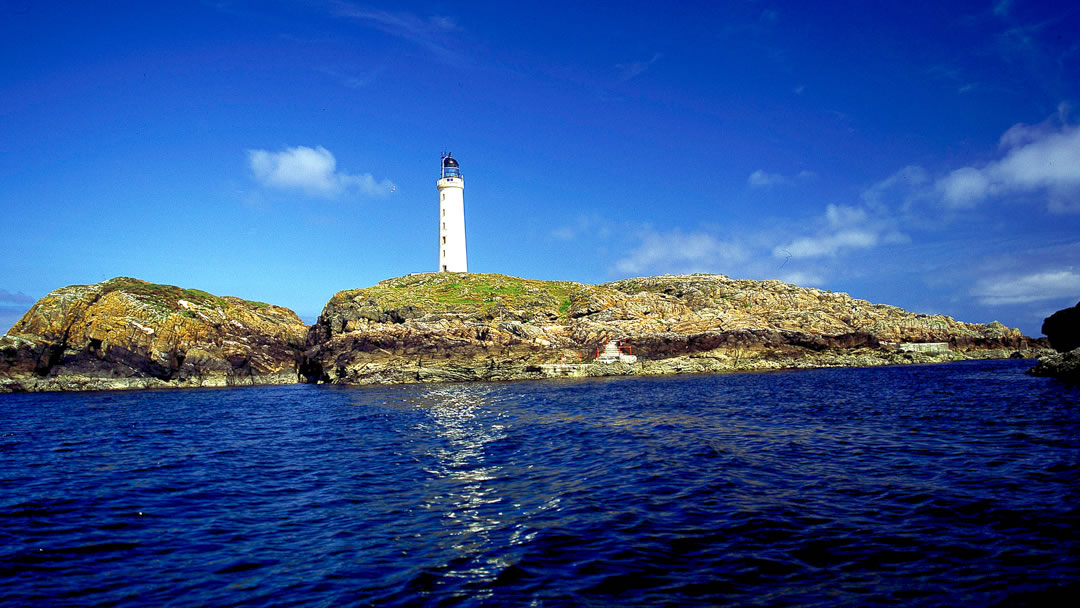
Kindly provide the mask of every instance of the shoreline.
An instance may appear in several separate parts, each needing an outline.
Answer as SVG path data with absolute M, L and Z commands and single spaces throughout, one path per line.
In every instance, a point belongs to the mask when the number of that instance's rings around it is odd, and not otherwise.
M 1043 349 L 1016 351 L 993 349 L 940 353 L 882 352 L 878 349 L 853 349 L 850 353 L 837 349 L 817 353 L 815 357 L 790 358 L 752 357 L 731 365 L 728 353 L 708 353 L 665 359 L 633 362 L 562 364 L 575 369 L 575 373 L 560 373 L 544 370 L 545 364 L 515 364 L 478 368 L 450 364 L 438 367 L 386 365 L 371 369 L 371 373 L 354 381 L 309 381 L 298 372 L 243 377 L 225 376 L 170 381 L 152 377 L 104 377 L 70 374 L 53 377 L 21 377 L 0 379 L 0 394 L 126 391 L 145 391 L 297 385 L 302 384 L 344 386 L 382 386 L 447 383 L 489 383 L 574 378 L 635 377 L 654 377 L 790 371 L 818 369 L 863 368 L 915 365 L 932 365 L 966 361 L 1013 359 L 1034 360 L 1049 353 Z
M 383 280 L 373 287 L 340 291 L 328 301 L 316 323 L 307 326 L 293 311 L 270 304 L 125 277 L 57 289 L 37 302 L 0 341 L 0 392 L 119 390 L 323 383 L 358 385 L 453 381 L 492 381 L 571 377 L 633 376 L 872 366 L 1041 355 L 1047 343 L 999 323 L 967 323 L 942 315 L 919 314 L 837 293 L 772 281 L 754 281 L 704 274 L 632 278 L 596 285 L 478 273 L 425 273 Z

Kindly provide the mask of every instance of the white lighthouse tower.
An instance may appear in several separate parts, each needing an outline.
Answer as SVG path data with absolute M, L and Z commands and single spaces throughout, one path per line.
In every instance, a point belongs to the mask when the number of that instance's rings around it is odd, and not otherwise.
M 450 153 L 442 157 L 440 178 L 437 183 L 439 195 L 439 253 L 438 272 L 467 272 L 466 240 L 463 195 L 464 185 L 458 162 Z

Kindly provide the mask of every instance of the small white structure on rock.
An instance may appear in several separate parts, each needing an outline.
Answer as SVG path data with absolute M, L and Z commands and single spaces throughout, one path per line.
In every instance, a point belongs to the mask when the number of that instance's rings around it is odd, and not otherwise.
M 636 356 L 627 352 L 623 352 L 623 348 L 630 349 L 622 346 L 622 341 L 611 341 L 607 341 L 595 360 L 596 363 L 634 363 L 638 360 Z
M 440 178 L 437 183 L 439 195 L 439 259 L 437 271 L 442 272 L 467 272 L 467 260 L 463 193 L 464 185 L 458 161 L 449 153 L 442 157 Z

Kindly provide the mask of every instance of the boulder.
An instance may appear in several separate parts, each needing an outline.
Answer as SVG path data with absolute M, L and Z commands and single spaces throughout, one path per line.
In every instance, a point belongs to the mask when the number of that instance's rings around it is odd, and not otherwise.
M 1071 383 L 1080 383 L 1080 347 L 1067 352 L 1050 355 L 1040 358 L 1039 362 L 1029 371 L 1032 376 L 1056 377 Z
M 1041 330 L 1048 338 L 1052 347 L 1059 352 L 1067 352 L 1080 347 L 1080 302 L 1076 306 L 1057 311 L 1045 319 Z

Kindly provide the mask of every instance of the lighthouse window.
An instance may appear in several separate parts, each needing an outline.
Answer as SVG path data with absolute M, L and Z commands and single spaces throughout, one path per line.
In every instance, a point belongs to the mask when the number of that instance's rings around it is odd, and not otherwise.
M 442 209 L 441 212 L 443 217 L 445 217 L 445 209 Z
M 443 250 L 442 253 L 442 257 L 446 258 L 446 250 Z
M 445 201 L 445 193 L 440 193 L 440 200 Z
M 446 244 L 446 238 L 444 235 L 442 238 L 442 244 Z
M 442 229 L 444 230 L 446 229 L 446 225 L 444 221 L 442 224 Z

